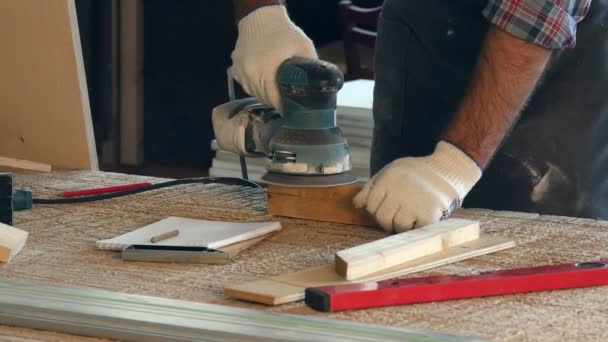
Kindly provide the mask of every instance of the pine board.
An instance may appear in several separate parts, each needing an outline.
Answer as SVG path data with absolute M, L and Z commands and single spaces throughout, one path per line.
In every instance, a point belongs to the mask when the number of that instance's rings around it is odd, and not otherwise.
M 303 300 L 305 288 L 343 284 L 361 281 L 374 281 L 395 278 L 452 263 L 514 247 L 514 242 L 504 238 L 489 236 L 484 236 L 478 240 L 461 244 L 441 252 L 391 267 L 383 271 L 374 273 L 348 281 L 335 272 L 335 264 L 331 264 L 271 278 L 236 285 L 224 289 L 224 294 L 236 298 L 271 305 L 279 305 Z
M 287 187 L 271 185 L 268 186 L 268 211 L 270 214 L 282 216 L 308 219 L 326 222 L 332 222 L 359 225 L 370 227 L 380 227 L 373 216 L 363 209 L 359 209 L 354 207 L 352 200 L 361 190 L 363 183 L 360 182 L 355 184 L 331 187 L 319 188 L 305 188 Z
M 336 272 L 348 280 L 364 277 L 372 273 L 382 271 L 406 262 L 443 251 L 460 244 L 473 241 L 479 239 L 479 223 L 475 221 L 450 218 L 428 226 L 411 230 L 337 252 L 335 258 Z
M 242 252 L 252 247 L 266 239 L 273 234 L 270 233 L 250 239 L 239 242 L 218 248 L 218 250 L 228 253 L 230 259 L 238 255 Z
M 1 0 L 0 8 L 0 92 L 0 156 L 51 164 L 54 169 L 70 169 L 97 170 L 98 166 L 89 101 L 74 0 Z
M 52 168 L 51 165 L 43 163 L 39 163 L 26 160 L 14 159 L 12 158 L 0 157 L 0 169 L 5 168 L 23 170 L 37 171 L 44 172 L 50 172 Z

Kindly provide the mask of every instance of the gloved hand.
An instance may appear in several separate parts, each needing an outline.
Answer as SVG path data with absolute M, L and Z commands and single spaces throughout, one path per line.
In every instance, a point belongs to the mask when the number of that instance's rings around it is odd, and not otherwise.
M 246 92 L 260 101 L 281 111 L 280 98 L 277 77 L 278 68 L 283 61 L 292 57 L 302 57 L 314 59 L 319 59 L 313 43 L 304 32 L 291 21 L 284 6 L 275 5 L 258 8 L 238 22 L 238 38 L 232 56 L 233 64 L 231 68 L 234 79 L 239 82 Z
M 375 216 L 379 224 L 388 232 L 401 232 L 435 223 L 449 216 L 454 209 L 460 207 L 462 200 L 481 177 L 482 171 L 475 162 L 458 148 L 447 142 L 439 141 L 433 154 L 425 157 L 410 157 L 398 159 L 387 165 L 374 176 L 353 199 L 355 206 L 359 208 L 365 207 L 368 212 Z

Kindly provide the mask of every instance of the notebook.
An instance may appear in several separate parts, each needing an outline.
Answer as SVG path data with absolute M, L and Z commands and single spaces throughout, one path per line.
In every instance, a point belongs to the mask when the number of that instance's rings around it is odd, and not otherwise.
M 238 242 L 247 240 L 276 231 L 281 229 L 280 222 L 256 222 L 246 223 L 214 221 L 176 217 L 170 217 L 122 235 L 109 239 L 100 240 L 96 242 L 96 248 L 103 250 L 121 250 L 131 245 L 153 245 L 186 246 L 205 247 L 215 249 Z M 154 243 L 150 241 L 152 237 L 178 229 L 180 234 Z

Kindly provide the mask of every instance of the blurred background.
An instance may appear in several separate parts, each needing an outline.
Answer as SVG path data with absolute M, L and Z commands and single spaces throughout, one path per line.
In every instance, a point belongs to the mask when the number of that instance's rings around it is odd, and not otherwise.
M 101 170 L 179 178 L 207 175 L 214 155 L 210 146 L 213 136 L 211 113 L 213 107 L 228 101 L 226 71 L 231 62 L 230 55 L 237 37 L 232 1 L 226 0 L 76 0 L 77 10 L 97 147 Z M 304 30 L 315 43 L 321 58 L 337 64 L 350 79 L 373 78 L 371 66 L 375 28 L 372 24 L 357 25 L 346 8 L 367 11 L 382 5 L 382 0 L 341 1 L 337 0 L 287 0 L 287 6 L 292 20 Z M 368 69 L 364 72 L 353 67 L 349 71 L 347 59 Z M 372 21 L 377 18 L 377 11 L 371 14 Z M 359 45 L 355 38 L 362 38 Z

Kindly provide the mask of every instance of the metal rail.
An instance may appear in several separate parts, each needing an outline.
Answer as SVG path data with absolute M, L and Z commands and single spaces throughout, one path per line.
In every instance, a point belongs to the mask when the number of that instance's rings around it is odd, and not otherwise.
M 123 341 L 421 341 L 472 341 L 468 338 L 416 330 L 358 323 L 333 319 L 275 313 L 154 297 L 133 295 L 94 289 L 63 287 L 44 285 L 0 279 L 0 324 L 53 331 L 86 336 L 115 339 Z

